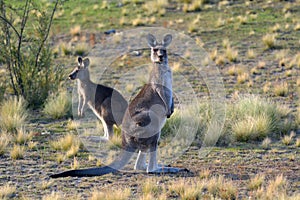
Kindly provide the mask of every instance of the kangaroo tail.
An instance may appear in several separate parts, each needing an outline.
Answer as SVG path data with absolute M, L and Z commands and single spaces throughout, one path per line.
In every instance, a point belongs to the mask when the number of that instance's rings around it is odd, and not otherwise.
M 61 173 L 55 174 L 50 175 L 50 179 L 51 178 L 69 177 L 67 176 L 75 177 L 83 177 L 100 176 L 111 173 L 113 173 L 117 172 L 121 169 L 128 163 L 134 152 L 132 151 L 127 151 L 123 150 L 121 154 L 108 166 L 96 168 L 92 168 L 75 170 L 66 171 Z

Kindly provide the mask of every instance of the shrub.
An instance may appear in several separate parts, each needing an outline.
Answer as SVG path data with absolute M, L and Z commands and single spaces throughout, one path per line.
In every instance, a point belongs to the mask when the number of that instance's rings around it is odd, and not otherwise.
M 71 97 L 70 96 L 67 92 L 68 91 L 61 91 L 57 93 L 59 94 L 53 94 L 49 96 L 46 102 L 44 109 L 44 113 L 54 119 L 58 119 L 63 117 L 67 117 L 71 115 L 72 105 Z
M 32 1 L 26 0 L 17 4 L 7 1 L 2 1 L 0 10 L 1 20 L 0 26 L 2 31 L 0 33 L 0 45 L 1 47 L 0 52 L 3 56 L 4 63 L 7 68 L 10 86 L 15 95 L 24 97 L 31 107 L 37 107 L 41 106 L 48 95 L 49 91 L 55 91 L 62 80 L 62 69 L 54 65 L 52 61 L 53 56 L 48 39 L 54 13 L 58 5 L 58 0 L 46 6 L 44 4 L 37 1 Z M 21 12 L 15 12 L 15 10 L 19 10 Z M 33 10 L 36 12 L 28 12 Z M 52 9 L 49 8 L 53 5 Z
M 18 128 L 22 127 L 24 124 L 26 120 L 28 115 L 28 111 L 26 109 L 27 105 L 26 101 L 22 98 L 17 98 L 16 96 L 10 98 L 3 102 L 0 108 L 0 127 L 4 130 L 8 132 L 16 132 Z

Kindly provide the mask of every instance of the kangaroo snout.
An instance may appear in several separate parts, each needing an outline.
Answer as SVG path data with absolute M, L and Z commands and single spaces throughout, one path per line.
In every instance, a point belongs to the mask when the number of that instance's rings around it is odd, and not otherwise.
M 76 73 L 72 73 L 71 74 L 70 73 L 68 77 L 70 77 L 68 78 L 72 80 L 76 79 Z

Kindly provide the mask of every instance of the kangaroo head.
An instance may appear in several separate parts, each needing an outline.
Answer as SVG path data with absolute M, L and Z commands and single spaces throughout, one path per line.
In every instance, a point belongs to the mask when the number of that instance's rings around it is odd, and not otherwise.
M 74 69 L 69 75 L 69 79 L 74 80 L 76 79 L 83 80 L 89 79 L 89 74 L 88 67 L 90 62 L 88 58 L 87 58 L 83 60 L 82 57 L 78 57 L 78 66 L 74 68 Z
M 172 39 L 172 35 L 168 34 L 164 36 L 164 38 L 161 43 L 157 42 L 156 38 L 152 34 L 148 34 L 147 40 L 149 45 L 151 49 L 151 58 L 152 62 L 156 63 L 160 63 L 167 62 L 167 54 L 166 47 L 171 43 Z

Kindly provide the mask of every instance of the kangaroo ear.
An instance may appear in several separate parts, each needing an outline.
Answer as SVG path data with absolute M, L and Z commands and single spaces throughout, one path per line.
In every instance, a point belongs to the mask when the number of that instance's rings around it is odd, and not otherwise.
M 82 61 L 83 63 L 82 57 L 78 57 L 78 65 L 81 66 L 82 66 Z
M 149 46 L 151 47 L 155 47 L 157 44 L 156 38 L 151 34 L 149 33 L 147 37 L 147 41 Z
M 166 34 L 168 35 L 165 35 L 163 40 L 162 43 L 164 47 L 167 47 L 172 41 L 172 35 L 170 34 Z
M 85 68 L 89 66 L 90 62 L 89 58 L 87 58 L 83 60 L 83 63 Z

